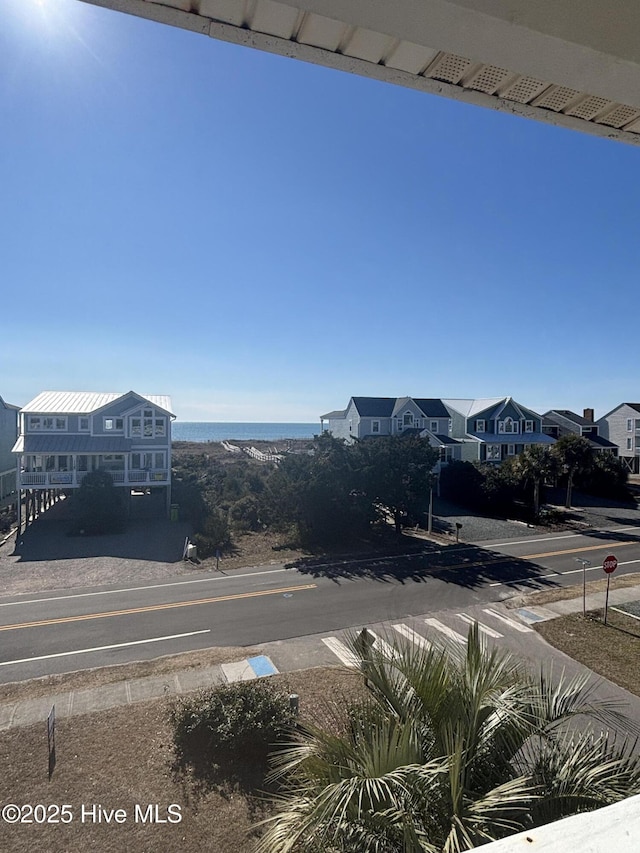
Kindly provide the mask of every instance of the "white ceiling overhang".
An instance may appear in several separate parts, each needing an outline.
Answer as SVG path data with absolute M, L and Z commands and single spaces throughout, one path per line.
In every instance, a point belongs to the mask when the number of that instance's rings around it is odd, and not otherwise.
M 283 0 L 94 0 L 84 1 L 150 19 L 230 42 L 527 117 L 639 145 L 640 141 L 640 4 L 633 0 L 574 0 L 571 4 L 550 0 Z

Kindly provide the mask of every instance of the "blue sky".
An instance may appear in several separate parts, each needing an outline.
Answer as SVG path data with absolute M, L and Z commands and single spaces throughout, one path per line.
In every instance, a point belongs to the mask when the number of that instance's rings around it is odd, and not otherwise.
M 0 275 L 4 293 L 0 341 L 0 396 L 21 406 L 42 390 L 91 390 L 170 394 L 179 420 L 248 421 L 316 421 L 321 413 L 345 406 L 351 395 L 443 397 L 511 396 L 532 409 L 595 407 L 597 418 L 621 402 L 639 400 L 636 338 L 640 153 L 637 148 L 236 46 L 71 0 L 4 0 L 0 36 Z

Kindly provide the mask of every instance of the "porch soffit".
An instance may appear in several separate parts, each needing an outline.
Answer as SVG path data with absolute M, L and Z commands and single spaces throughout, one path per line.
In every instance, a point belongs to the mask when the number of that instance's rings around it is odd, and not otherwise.
M 534 119 L 640 145 L 640 46 L 636 36 L 640 29 L 640 5 L 632 0 L 579 0 L 569 5 L 550 0 L 394 0 L 393 4 L 379 0 L 121 0 L 83 0 L 93 4 L 143 17 L 227 41 Z
M 14 447 L 14 452 L 21 453 L 48 454 L 75 454 L 79 453 L 94 454 L 126 453 L 132 450 L 133 441 L 127 438 L 114 436 L 100 437 L 85 435 L 27 435 L 20 438 Z M 155 446 L 149 450 L 159 449 Z

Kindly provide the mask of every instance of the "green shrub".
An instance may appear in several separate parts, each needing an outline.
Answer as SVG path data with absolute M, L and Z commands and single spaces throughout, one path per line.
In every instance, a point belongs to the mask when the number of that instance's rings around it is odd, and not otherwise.
M 203 559 L 214 555 L 218 549 L 223 549 L 229 545 L 231 540 L 231 533 L 226 512 L 218 509 L 213 509 L 206 517 L 199 531 L 194 535 L 193 540 L 197 547 L 199 557 Z
M 183 763 L 192 764 L 196 767 L 209 764 L 220 766 L 239 758 L 259 768 L 266 767 L 268 753 L 275 743 L 284 735 L 287 728 L 293 724 L 294 718 L 290 710 L 288 696 L 278 692 L 268 682 L 259 680 L 223 685 L 177 700 L 170 713 L 174 747 L 178 758 Z
M 255 531 L 261 529 L 260 508 L 259 503 L 255 497 L 248 495 L 235 502 L 231 507 L 229 512 L 229 516 L 234 529 L 241 531 Z

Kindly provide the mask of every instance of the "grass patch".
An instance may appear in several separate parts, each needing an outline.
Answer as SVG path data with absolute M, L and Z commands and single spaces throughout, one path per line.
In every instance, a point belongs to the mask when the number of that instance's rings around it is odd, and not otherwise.
M 249 853 L 253 846 L 255 822 L 268 814 L 269 808 L 259 790 L 246 793 L 238 787 L 202 786 L 201 781 L 175 772 L 169 715 L 173 700 L 163 699 L 93 714 L 58 720 L 56 733 L 57 765 L 52 780 L 48 781 L 46 723 L 0 732 L 0 765 L 4 769 L 0 783 L 1 803 L 71 804 L 75 820 L 68 824 L 0 824 L 0 850 L 15 853 L 27 853 L 44 848 L 50 853 L 67 853 L 82 850 L 98 850 L 102 853 L 176 853 Z M 365 694 L 359 675 L 334 668 L 320 668 L 272 677 L 273 683 L 300 696 L 300 717 L 321 722 L 340 720 L 346 699 L 357 699 Z M 158 804 L 159 817 L 165 817 L 168 804 L 179 804 L 183 815 L 181 824 L 146 824 L 134 822 L 134 805 Z M 125 824 L 81 822 L 81 805 L 101 805 L 106 809 L 126 809 L 127 817 Z
M 535 624 L 535 628 L 542 637 L 553 646 L 607 679 L 640 697 L 640 671 L 635 664 L 640 656 L 640 620 L 614 610 L 609 606 L 607 626 L 603 621 L 603 610 L 589 612 L 586 619 L 579 613 Z
M 159 657 L 151 660 L 102 667 L 43 677 L 20 682 L 12 682 L 0 685 L 0 704 L 7 704 L 25 699 L 32 699 L 46 697 L 59 693 L 83 690 L 133 679 L 169 674 L 176 671 L 202 668 L 228 662 L 237 661 L 259 653 L 259 649 L 252 647 L 220 647 Z

